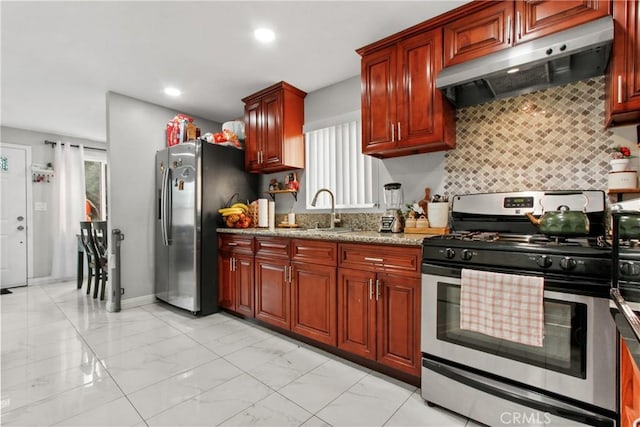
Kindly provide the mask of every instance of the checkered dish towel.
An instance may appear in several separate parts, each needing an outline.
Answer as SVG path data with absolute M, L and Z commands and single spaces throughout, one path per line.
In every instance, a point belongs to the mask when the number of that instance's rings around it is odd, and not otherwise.
M 498 338 L 532 346 L 542 347 L 544 334 L 544 308 L 543 303 L 544 279 L 540 277 L 496 273 L 466 269 L 462 269 L 461 286 L 460 317 L 460 328 L 481 333 Z

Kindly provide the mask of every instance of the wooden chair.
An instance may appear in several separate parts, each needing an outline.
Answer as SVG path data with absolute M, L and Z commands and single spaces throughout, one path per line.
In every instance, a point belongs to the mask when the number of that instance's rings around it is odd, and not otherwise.
M 95 245 L 101 272 L 100 277 L 102 284 L 100 294 L 100 299 L 104 301 L 106 282 L 108 278 L 108 236 L 107 221 L 93 221 L 93 233 Z M 94 299 L 96 296 L 97 289 L 94 292 Z
M 84 221 L 80 223 L 81 231 L 81 239 L 87 255 L 88 265 L 88 276 L 87 295 L 90 295 L 91 285 L 91 279 L 93 278 L 94 285 L 93 298 L 97 298 L 99 285 L 101 284 L 101 295 L 100 299 L 103 301 L 108 271 L 107 266 L 106 247 L 103 255 L 97 247 L 94 228 L 92 222 L 88 221 Z

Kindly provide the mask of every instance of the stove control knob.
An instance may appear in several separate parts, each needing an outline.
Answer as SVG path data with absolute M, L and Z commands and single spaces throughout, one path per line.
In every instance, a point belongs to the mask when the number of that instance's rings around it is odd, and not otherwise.
M 575 259 L 569 257 L 565 257 L 560 260 L 560 267 L 565 270 L 570 270 L 574 269 L 577 265 L 577 263 Z
M 471 260 L 472 256 L 473 256 L 471 251 L 466 249 L 464 250 L 463 250 L 461 254 L 461 258 L 464 260 Z
M 636 276 L 640 275 L 640 265 L 636 264 L 632 262 L 622 262 L 624 263 L 620 263 L 619 267 L 620 271 L 623 275 L 630 276 Z
M 446 248 L 445 251 L 445 257 L 448 259 L 453 259 L 455 256 L 455 250 L 451 248 Z
M 550 267 L 552 264 L 552 259 L 550 258 L 546 255 L 542 255 L 538 257 L 537 257 L 536 261 L 537 265 L 541 267 L 546 268 Z

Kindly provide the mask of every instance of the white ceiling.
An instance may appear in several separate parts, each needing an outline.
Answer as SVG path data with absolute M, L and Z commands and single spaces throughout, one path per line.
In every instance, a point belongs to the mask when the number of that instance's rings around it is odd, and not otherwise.
M 1 0 L 0 4 L 1 26 L 1 125 L 105 141 L 105 92 L 112 91 L 220 122 L 239 117 L 244 112 L 241 98 L 283 79 L 309 93 L 360 73 L 360 61 L 356 49 L 468 2 L 455 0 L 430 1 L 210 1 L 188 2 L 182 1 L 102 2 L 94 1 L 42 2 Z M 264 25 L 276 31 L 276 41 L 269 46 L 261 45 L 252 38 L 253 29 Z M 163 88 L 169 85 L 180 88 L 184 94 L 178 98 L 170 98 L 163 94 Z

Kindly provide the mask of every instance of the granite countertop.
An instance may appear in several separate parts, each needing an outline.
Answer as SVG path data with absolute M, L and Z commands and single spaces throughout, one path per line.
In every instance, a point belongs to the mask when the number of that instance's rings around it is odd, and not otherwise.
M 333 231 L 329 229 L 297 229 L 277 228 L 272 231 L 265 228 L 249 228 L 245 229 L 225 228 L 219 228 L 215 231 L 219 233 L 242 234 L 249 235 L 293 238 L 323 240 L 343 242 L 368 243 L 398 245 L 420 247 L 425 237 L 432 237 L 435 235 L 421 234 L 387 233 L 379 233 L 375 231 L 347 231 L 345 230 Z

